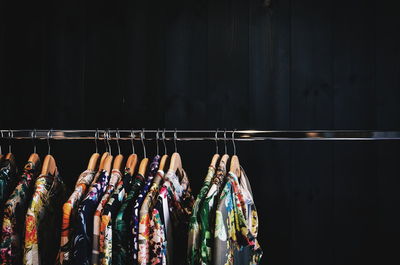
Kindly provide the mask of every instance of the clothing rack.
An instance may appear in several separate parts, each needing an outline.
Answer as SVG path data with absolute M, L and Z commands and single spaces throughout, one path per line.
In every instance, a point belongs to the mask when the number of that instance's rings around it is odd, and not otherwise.
M 384 131 L 362 130 L 163 130 L 146 129 L 140 130 L 120 130 L 116 129 L 98 130 L 58 130 L 54 129 L 46 130 L 22 130 L 4 129 L 0 131 L 0 137 L 10 140 L 13 139 L 68 140 L 102 140 L 106 139 L 111 140 L 154 140 L 158 139 L 182 141 L 199 141 L 208 140 L 212 141 L 219 140 L 252 141 L 275 140 L 319 141 L 347 141 L 396 140 L 400 140 L 400 131 Z

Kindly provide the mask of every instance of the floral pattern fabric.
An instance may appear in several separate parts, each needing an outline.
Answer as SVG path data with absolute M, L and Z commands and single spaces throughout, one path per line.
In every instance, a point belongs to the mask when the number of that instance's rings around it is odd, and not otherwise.
M 14 189 L 18 181 L 17 180 L 16 176 L 18 171 L 14 159 L 4 159 L 0 164 L 0 223 L 2 223 L 1 219 L 3 215 L 3 208 L 4 204 L 9 197 L 9 196 Z
M 112 264 L 112 230 L 113 220 L 118 212 L 123 200 L 125 199 L 127 194 L 130 190 L 130 186 L 132 177 L 129 172 L 129 169 L 125 169 L 124 177 L 120 181 L 117 186 L 117 187 L 106 205 L 105 205 L 102 217 L 100 231 L 100 241 L 104 241 L 100 246 L 100 264 Z
M 207 265 L 211 264 L 212 260 L 213 235 L 214 233 L 215 213 L 217 206 L 221 187 L 226 175 L 226 165 L 221 161 L 219 164 L 217 171 L 213 180 L 210 188 L 200 207 L 198 216 L 200 224 L 201 229 L 200 230 L 200 263 L 198 264 Z
M 151 241 L 151 246 L 150 262 L 153 264 L 185 264 L 186 262 L 187 244 L 174 244 L 174 242 L 187 242 L 187 233 L 182 233 L 182 231 L 187 231 L 190 216 L 193 208 L 194 200 L 186 173 L 183 170 L 181 182 L 175 172 L 170 169 L 165 176 L 163 186 L 160 191 L 157 203 L 153 211 L 153 219 L 162 221 L 163 222 L 160 226 L 162 230 L 153 229 L 153 237 L 156 236 L 156 240 Z
M 135 202 L 133 209 L 133 215 L 131 227 L 133 238 L 133 250 L 132 248 L 133 259 L 135 263 L 138 261 L 138 253 L 139 247 L 138 243 L 139 229 L 139 212 L 143 202 L 149 190 L 153 180 L 158 170 L 159 163 L 160 157 L 158 154 L 157 156 L 155 156 L 151 164 L 150 164 L 147 178 L 143 188 L 142 189 Z
M 150 189 L 145 198 L 141 207 L 139 216 L 140 216 L 139 228 L 138 243 L 138 264 L 148 264 L 150 261 L 150 244 L 151 236 L 153 232 L 153 228 L 160 230 L 162 229 L 158 226 L 162 223 L 160 220 L 155 220 L 155 222 L 152 222 L 151 215 L 152 210 L 157 201 L 157 197 L 159 193 L 160 184 L 164 176 L 164 172 L 162 170 L 158 170 L 156 176 Z M 159 219 L 160 218 L 158 213 L 156 213 Z M 158 238 L 154 240 L 160 241 Z M 153 237 L 158 237 L 158 234 Z M 152 243 L 157 245 L 158 243 Z
M 25 226 L 25 215 L 27 211 L 28 205 L 31 199 L 33 191 L 34 182 L 38 174 L 38 166 L 33 163 L 28 161 L 24 168 L 20 177 L 20 180 L 17 186 L 5 204 L 2 228 L 0 250 L 0 256 L 1 264 L 22 264 L 23 239 Z
M 137 174 L 133 182 L 129 193 L 123 202 L 119 211 L 116 218 L 113 229 L 112 248 L 112 256 L 113 264 L 122 265 L 129 264 L 133 263 L 131 252 L 133 241 L 131 235 L 129 231 L 130 223 L 132 216 L 133 204 L 135 200 L 139 194 L 141 189 L 144 184 L 145 179 L 141 174 Z
M 56 176 L 46 175 L 42 175 L 38 177 L 35 183 L 35 190 L 26 214 L 25 223 L 25 237 L 23 263 L 35 265 L 40 264 L 54 264 L 58 250 L 58 246 L 60 237 L 60 230 L 62 215 L 62 205 L 65 195 L 65 186 L 57 172 Z
M 205 197 L 207 194 L 211 185 L 211 182 L 215 174 L 215 167 L 210 165 L 202 187 L 195 201 L 192 214 L 190 218 L 189 226 L 188 245 L 188 264 L 194 265 L 200 263 L 200 231 L 202 228 L 200 224 L 199 217 L 199 210 Z
M 92 256 L 92 265 L 99 265 L 99 255 L 100 245 L 104 243 L 104 241 L 100 240 L 100 234 L 101 218 L 103 211 L 104 207 L 107 203 L 111 195 L 114 191 L 116 185 L 120 182 L 122 175 L 119 169 L 113 169 L 111 175 L 108 186 L 105 192 L 100 201 L 94 214 L 93 227 L 93 233 Z
M 213 264 L 217 265 L 250 264 L 259 264 L 262 256 L 262 250 L 257 240 L 258 226 L 258 217 L 248 181 L 245 174 L 241 174 L 241 182 L 240 184 L 238 178 L 234 173 L 229 172 L 227 181 L 221 194 L 216 214 L 214 234 L 214 241 Z
M 79 206 L 78 211 L 77 221 L 75 224 L 75 234 L 73 242 L 73 259 L 75 264 L 89 265 L 91 262 L 92 247 L 93 231 L 93 222 L 94 214 L 98 205 L 99 201 L 102 197 L 107 187 L 109 180 L 109 173 L 104 170 L 100 174 L 95 183 L 92 184 L 86 196 Z
M 73 234 L 73 224 L 75 223 L 77 216 L 77 207 L 85 193 L 88 188 L 92 182 L 96 172 L 92 170 L 86 170 L 80 174 L 76 183 L 75 188 L 73 192 L 63 206 L 63 216 L 61 228 L 61 234 L 60 249 L 57 260 L 57 264 L 67 264 L 71 263 L 72 259 L 72 241 L 71 241 Z

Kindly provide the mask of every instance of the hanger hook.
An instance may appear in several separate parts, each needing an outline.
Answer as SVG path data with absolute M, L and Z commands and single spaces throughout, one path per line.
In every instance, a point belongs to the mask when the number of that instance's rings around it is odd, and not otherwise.
M 176 152 L 177 154 L 177 143 L 176 145 L 177 137 L 177 129 L 175 128 L 173 137 L 174 141 L 175 154 Z
M 47 134 L 47 138 L 48 150 L 48 155 L 52 154 L 51 153 L 51 150 L 50 139 L 52 135 L 52 129 L 50 129 Z
M 9 130 L 9 136 L 8 134 L 9 143 L 9 153 L 12 153 L 11 140 L 13 137 L 13 132 L 10 128 Z
M 111 135 L 109 127 L 107 130 L 107 143 L 109 150 L 110 155 L 112 155 L 112 150 L 110 142 L 111 138 Z
M 119 145 L 120 134 L 118 128 L 116 128 L 116 133 L 115 131 L 116 136 L 116 140 L 118 149 L 118 154 L 121 155 L 120 144 Z
M 97 154 L 98 152 L 98 145 L 99 133 L 98 128 L 96 128 L 95 137 L 95 150 Z
M 31 133 L 31 135 L 33 146 L 33 153 L 36 153 L 37 151 L 35 140 L 36 138 L 36 129 L 33 129 Z
M 236 131 L 236 129 L 234 129 L 232 133 L 232 140 L 234 151 L 234 155 L 236 155 L 236 148 L 235 139 L 234 135 Z
M 165 129 L 166 131 L 165 127 L 162 133 L 162 139 L 164 147 L 164 155 L 167 155 L 167 149 L 165 139 L 166 139 L 165 134 Z
M 215 134 L 215 138 L 216 150 L 216 154 L 220 153 L 219 152 L 218 141 L 218 134 L 219 128 L 217 128 Z
M 106 130 L 103 130 L 103 137 L 105 148 L 105 152 L 109 152 L 107 144 L 107 134 Z
M 133 129 L 131 129 L 131 135 L 130 133 L 131 139 L 131 144 L 132 150 L 132 154 L 135 154 L 134 141 L 135 135 Z
M 156 154 L 159 155 L 159 128 L 157 128 L 156 137 L 156 152 L 157 150 Z
M 145 137 L 144 132 L 144 128 L 142 128 L 141 132 L 140 136 L 141 134 L 141 139 L 143 150 L 144 158 L 147 158 L 146 150 L 144 142 Z
M 226 140 L 227 142 L 226 133 L 226 127 L 224 130 L 224 144 L 225 154 L 227 154 L 227 147 Z

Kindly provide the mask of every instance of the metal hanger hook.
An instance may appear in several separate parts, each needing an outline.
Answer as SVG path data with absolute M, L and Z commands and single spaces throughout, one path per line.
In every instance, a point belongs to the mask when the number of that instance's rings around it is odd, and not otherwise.
M 234 155 L 236 155 L 236 148 L 235 139 L 234 135 L 236 131 L 236 129 L 234 129 L 232 133 L 232 140 L 234 151 Z
M 9 144 L 8 148 L 9 147 L 8 149 L 10 150 L 7 152 L 12 153 L 12 146 L 11 142 L 13 137 L 13 132 L 10 128 L 9 130 L 8 136 Z
M 118 150 L 118 154 L 121 155 L 120 144 L 119 145 L 120 134 L 118 128 L 117 128 L 115 133 L 116 135 L 116 139 Z
M 99 133 L 98 128 L 96 128 L 95 137 L 95 150 L 97 154 L 98 152 L 98 145 Z
M 31 133 L 31 135 L 33 146 L 33 153 L 36 153 L 37 151 L 35 140 L 36 138 L 36 129 L 33 129 Z
M 177 153 L 177 143 L 176 145 L 177 137 L 177 129 L 175 128 L 173 137 L 174 143 L 175 153 Z
M 165 139 L 166 139 L 165 134 L 166 129 L 164 128 L 163 132 L 162 133 L 162 139 L 164 147 L 164 155 L 167 155 L 167 149 Z
M 47 134 L 47 138 L 48 150 L 48 155 L 52 154 L 51 153 L 51 148 L 50 141 L 52 134 L 52 129 L 50 129 Z
M 131 140 L 132 154 L 135 154 L 134 141 L 135 135 L 133 129 L 129 130 L 131 131 L 130 135 L 131 137 L 130 142 Z
M 108 147 L 108 149 L 111 156 L 112 154 L 112 150 L 110 142 L 111 136 L 110 131 L 108 128 L 106 131 L 106 140 Z
M 145 137 L 144 133 L 144 129 L 143 127 L 140 134 L 141 138 L 141 139 L 143 150 L 144 158 L 147 158 L 146 150 L 144 142 Z
M 1 142 L 0 143 L 0 155 L 2 155 L 2 151 Z M 3 130 L 0 130 L 1 135 L 1 139 L 3 139 Z
M 109 150 L 107 144 L 107 133 L 105 129 L 103 132 L 103 137 L 105 148 L 105 152 L 108 152 L 109 154 Z
M 217 128 L 215 134 L 215 138 L 216 150 L 216 154 L 220 153 L 219 152 L 218 141 L 218 136 L 219 128 Z
M 227 154 L 227 146 L 226 141 L 227 143 L 226 131 L 226 127 L 224 130 L 224 144 L 225 154 Z
M 159 155 L 159 128 L 157 128 L 156 137 L 156 155 Z

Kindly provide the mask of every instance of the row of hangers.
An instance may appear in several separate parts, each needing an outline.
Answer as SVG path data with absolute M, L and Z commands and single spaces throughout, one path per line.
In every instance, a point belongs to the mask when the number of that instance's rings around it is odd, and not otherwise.
M 111 146 L 109 142 L 111 137 L 108 129 L 103 136 L 106 143 L 106 151 L 100 156 L 98 152 L 98 147 L 97 142 L 99 138 L 99 132 L 96 130 L 95 140 L 96 150 L 90 157 L 87 169 L 90 170 L 105 170 L 109 172 L 113 169 L 123 170 L 124 157 L 121 153 L 119 142 L 120 136 L 118 129 L 116 131 L 116 139 L 118 150 L 118 155 L 114 158 L 111 151 Z M 52 134 L 51 128 L 48 132 L 47 137 L 48 152 L 42 164 L 41 175 L 56 175 L 57 171 L 56 159 L 51 154 L 51 150 L 50 141 Z M 169 170 L 171 170 L 179 176 L 183 176 L 183 170 L 181 157 L 177 150 L 176 139 L 177 141 L 177 133 L 175 129 L 174 136 L 174 144 L 175 150 L 170 159 L 169 164 Z M 125 168 L 129 169 L 129 173 L 133 175 L 135 171 L 138 160 L 133 141 L 135 136 L 132 130 L 131 132 L 131 140 L 132 152 L 128 157 L 126 161 Z M 241 173 L 239 160 L 236 154 L 236 148 L 234 136 L 235 130 L 232 131 L 232 140 L 234 151 L 234 153 L 230 161 L 230 171 L 239 177 Z M 144 156 L 139 165 L 138 174 L 145 175 L 150 160 L 147 158 L 145 145 L 144 143 L 145 137 L 144 128 L 140 133 L 140 137 L 142 144 Z M 159 166 L 160 171 L 164 169 L 168 159 L 167 151 L 165 141 L 165 128 L 162 132 L 162 139 L 164 147 L 164 154 L 161 158 Z M 218 150 L 218 134 L 219 130 L 217 129 L 215 133 L 216 153 L 212 156 L 211 165 L 215 168 L 220 156 Z M 28 161 L 32 162 L 33 166 L 37 166 L 40 162 L 40 158 L 36 151 L 36 146 L 35 143 L 33 152 L 29 157 Z M 224 133 L 225 152 L 222 156 L 220 162 L 226 165 L 229 159 L 229 155 L 227 154 L 226 137 L 226 129 Z M 8 153 L 3 157 L 6 159 L 15 160 L 13 153 L 11 151 L 11 143 L 10 143 Z M 157 130 L 156 135 L 157 154 L 159 154 L 159 148 L 160 130 Z M 34 141 L 36 137 L 36 129 L 31 132 L 32 141 Z M 13 133 L 11 129 L 9 132 L 9 139 L 13 138 Z M 0 145 L 0 160 L 3 158 Z

